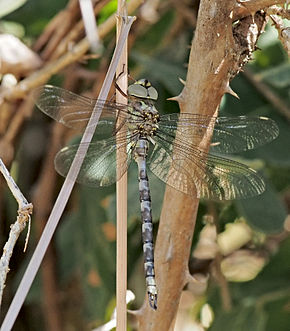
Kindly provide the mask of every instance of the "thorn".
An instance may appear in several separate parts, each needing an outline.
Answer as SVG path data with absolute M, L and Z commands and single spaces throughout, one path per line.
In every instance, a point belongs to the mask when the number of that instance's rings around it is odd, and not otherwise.
M 178 78 L 181 83 L 185 86 L 186 85 L 186 81 L 179 77 L 180 78 Z
M 225 90 L 225 93 L 229 93 L 230 94 L 238 99 L 240 99 L 238 95 L 236 95 L 238 94 L 234 92 L 229 85 L 229 83 L 228 83 Z
M 209 279 L 209 274 L 195 273 L 197 274 L 192 275 L 191 274 L 189 279 L 189 277 L 187 278 L 188 282 L 189 283 L 201 285 L 202 284 L 207 284 L 207 283 Z
M 181 95 L 177 95 L 179 96 L 170 97 L 172 98 L 167 98 L 167 100 L 173 101 L 177 101 L 178 102 L 182 100 L 182 99 Z
M 141 309 L 137 310 L 131 310 L 127 309 L 127 312 L 132 315 L 137 316 L 141 316 L 142 314 L 142 310 Z

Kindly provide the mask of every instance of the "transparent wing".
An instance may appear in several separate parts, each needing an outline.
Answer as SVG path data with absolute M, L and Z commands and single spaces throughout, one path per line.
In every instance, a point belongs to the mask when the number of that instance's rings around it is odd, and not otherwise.
M 82 166 L 76 181 L 82 184 L 95 187 L 104 186 L 109 186 L 121 178 L 127 169 L 132 159 L 132 151 L 136 143 L 136 137 L 131 135 L 123 134 L 124 135 L 119 134 L 118 137 L 115 136 L 108 139 L 89 143 L 88 151 L 87 148 L 87 144 L 73 145 L 61 149 L 57 154 L 55 158 L 55 167 L 58 173 L 63 176 L 66 177 L 76 153 L 82 154 L 87 150 Z M 118 150 L 118 157 L 116 153 Z
M 161 131 L 171 137 L 176 136 L 181 138 L 186 141 L 190 142 L 201 139 L 208 129 L 212 131 L 213 129 L 213 135 L 211 141 L 211 150 L 217 153 L 233 153 L 255 148 L 259 146 L 267 143 L 275 139 L 279 133 L 279 129 L 274 121 L 265 117 L 247 117 L 243 116 L 235 117 L 219 117 L 215 118 L 194 114 L 180 113 L 182 114 L 174 113 L 175 114 L 163 115 L 160 118 L 159 126 Z
M 234 161 L 210 155 L 186 143 L 177 137 L 174 142 L 164 134 L 158 132 L 154 139 L 156 144 L 148 162 L 152 172 L 163 181 L 169 185 L 182 192 L 196 197 L 220 200 L 227 200 L 245 198 L 261 194 L 265 189 L 265 185 L 263 180 L 254 170 L 244 165 Z
M 86 126 L 94 108 L 98 108 L 102 109 L 101 117 L 98 123 L 98 134 L 106 134 L 111 135 L 119 129 L 116 126 L 116 119 L 119 119 L 119 125 L 123 125 L 130 117 L 130 120 L 138 122 L 139 118 L 138 114 L 132 112 L 129 106 L 124 104 L 118 104 L 114 102 L 110 102 L 86 97 L 78 95 L 64 89 L 54 86 L 46 85 L 35 89 L 34 94 L 35 102 L 39 109 L 47 115 L 68 127 L 83 131 Z

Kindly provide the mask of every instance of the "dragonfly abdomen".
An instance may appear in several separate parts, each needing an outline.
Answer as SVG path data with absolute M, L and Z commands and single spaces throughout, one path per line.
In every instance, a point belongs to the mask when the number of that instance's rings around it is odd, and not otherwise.
M 138 167 L 139 193 L 140 197 L 141 212 L 142 226 L 142 237 L 144 257 L 144 267 L 146 282 L 147 291 L 149 299 L 149 303 L 152 308 L 155 309 L 157 308 L 157 291 L 155 279 L 154 262 L 153 230 L 151 201 L 148 177 L 146 167 L 146 159 L 149 142 L 145 137 L 144 139 L 140 138 L 136 146 L 134 158 L 137 163 Z

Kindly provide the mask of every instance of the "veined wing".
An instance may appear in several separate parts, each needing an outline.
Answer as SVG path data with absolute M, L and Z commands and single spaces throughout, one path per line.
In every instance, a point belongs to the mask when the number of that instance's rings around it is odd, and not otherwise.
M 265 189 L 265 185 L 263 179 L 252 169 L 240 163 L 220 157 L 209 155 L 178 138 L 174 139 L 170 139 L 164 134 L 158 132 L 154 139 L 156 144 L 148 162 L 151 170 L 154 174 L 167 184 L 184 193 L 200 198 L 204 198 L 220 200 L 227 200 L 245 198 L 261 194 Z
M 84 130 L 94 109 L 103 109 L 98 124 L 98 134 L 104 134 L 108 133 L 110 135 L 114 134 L 120 128 L 116 128 L 116 119 L 119 118 L 119 126 L 123 125 L 128 119 L 138 122 L 139 118 L 138 114 L 131 112 L 130 106 L 123 104 L 90 98 L 78 95 L 67 90 L 54 86 L 46 85 L 36 89 L 34 93 L 36 104 L 41 111 L 55 120 L 69 127 L 82 131 Z
M 188 142 L 192 142 L 200 140 L 205 134 L 207 130 L 212 131 L 213 129 L 213 135 L 211 141 L 211 150 L 217 153 L 234 153 L 256 148 L 273 140 L 278 136 L 279 130 L 275 122 L 269 118 L 263 117 L 248 117 L 244 116 L 232 117 L 219 117 L 215 118 L 196 114 L 180 113 L 182 114 L 174 113 L 175 114 L 161 115 L 159 125 L 160 130 L 171 137 L 175 136 L 179 137 Z
M 127 169 L 132 159 L 132 150 L 134 149 L 136 142 L 136 136 L 125 133 L 111 137 L 111 138 L 90 143 L 88 149 L 86 144 L 68 146 L 60 150 L 55 157 L 55 167 L 58 173 L 66 178 L 67 175 L 73 160 L 77 152 L 81 155 L 87 151 L 83 163 L 76 181 L 79 183 L 94 187 L 109 186 L 121 178 Z

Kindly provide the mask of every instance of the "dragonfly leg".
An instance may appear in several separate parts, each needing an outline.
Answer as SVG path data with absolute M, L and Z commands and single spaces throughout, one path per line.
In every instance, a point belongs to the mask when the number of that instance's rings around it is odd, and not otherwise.
M 125 75 L 125 66 L 124 64 L 122 70 L 119 74 L 116 79 L 114 83 L 115 87 L 120 93 L 123 96 L 127 98 L 128 98 L 128 96 L 120 87 L 117 83 L 117 82 L 124 73 Z

